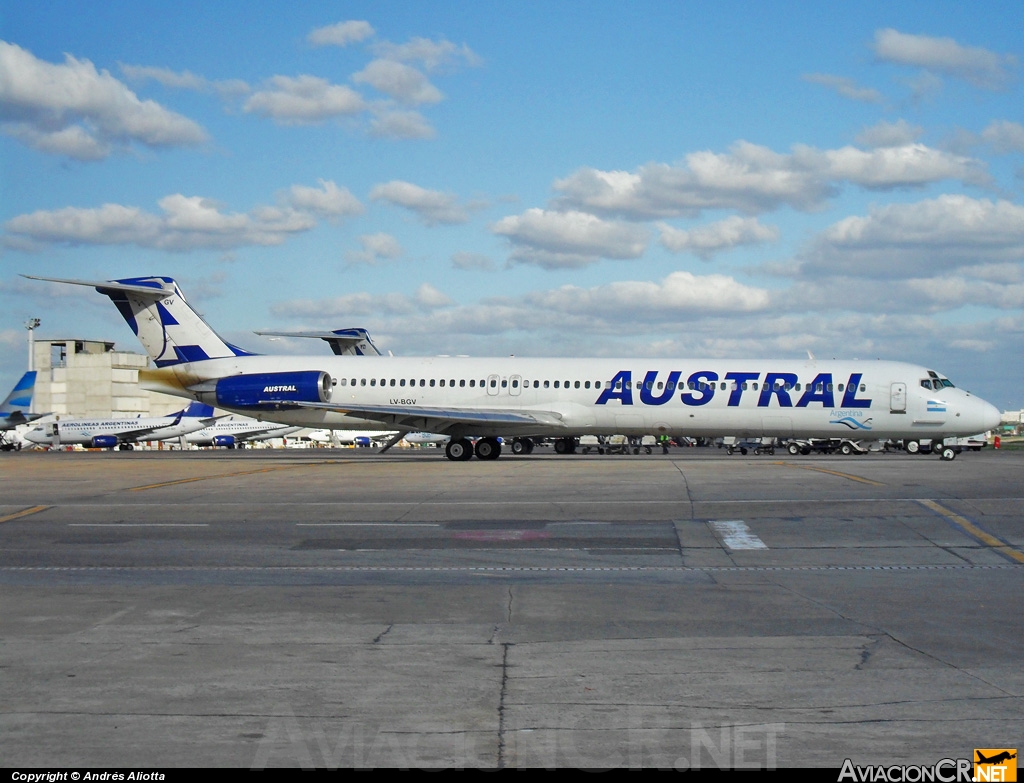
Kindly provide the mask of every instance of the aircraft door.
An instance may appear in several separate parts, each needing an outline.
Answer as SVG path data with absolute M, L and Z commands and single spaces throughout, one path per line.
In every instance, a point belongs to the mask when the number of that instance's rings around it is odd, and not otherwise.
M 51 433 L 50 431 L 51 439 L 51 446 L 55 448 L 60 446 L 60 440 L 59 425 L 56 421 L 50 425 Z
M 490 396 L 497 396 L 499 392 L 499 387 L 500 377 L 496 374 L 488 375 L 487 384 L 487 394 Z
M 907 405 L 907 385 L 904 383 L 891 383 L 890 406 L 890 413 L 906 413 Z
M 521 394 L 522 380 L 521 375 L 513 375 L 509 377 L 509 394 L 512 396 L 517 396 Z

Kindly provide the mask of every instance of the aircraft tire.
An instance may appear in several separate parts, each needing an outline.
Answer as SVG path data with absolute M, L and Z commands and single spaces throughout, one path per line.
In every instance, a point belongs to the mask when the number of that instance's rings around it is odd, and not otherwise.
M 919 442 L 914 440 L 910 440 L 905 443 L 905 449 L 908 453 L 913 454 L 917 454 L 920 450 L 920 446 Z
M 501 453 L 501 444 L 494 438 L 487 437 L 477 441 L 475 448 L 475 452 L 478 459 L 485 460 L 493 460 L 498 458 Z
M 953 461 L 957 455 L 957 451 L 952 447 L 947 446 L 942 449 L 940 453 L 940 456 L 943 461 Z
M 843 443 L 840 448 L 840 452 L 844 455 L 848 456 L 852 454 L 853 450 L 850 444 L 846 443 Z
M 798 444 L 794 443 L 790 443 L 787 448 L 789 454 L 795 456 L 800 453 L 800 448 Z
M 447 444 L 445 451 L 447 458 L 453 461 L 464 461 L 470 459 L 473 454 L 473 448 L 469 441 L 464 439 L 452 440 Z
M 554 445 L 554 449 L 557 454 L 570 454 L 575 452 L 575 445 L 571 439 L 567 438 L 560 438 L 555 441 Z

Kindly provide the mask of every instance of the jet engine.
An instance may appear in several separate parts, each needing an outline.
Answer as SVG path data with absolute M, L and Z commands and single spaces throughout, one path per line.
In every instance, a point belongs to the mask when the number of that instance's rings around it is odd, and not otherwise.
M 230 435 L 218 435 L 213 437 L 213 445 L 217 447 L 226 447 L 230 449 L 235 448 L 236 440 L 234 436 Z
M 118 444 L 118 437 L 111 435 L 97 435 L 92 437 L 90 444 L 92 448 L 115 448 Z
M 321 371 L 301 371 L 299 372 L 269 373 L 233 376 L 216 380 L 215 391 L 216 405 L 226 408 L 271 409 L 286 407 L 293 402 L 313 402 L 326 403 L 330 401 L 333 389 L 333 380 L 328 373 Z

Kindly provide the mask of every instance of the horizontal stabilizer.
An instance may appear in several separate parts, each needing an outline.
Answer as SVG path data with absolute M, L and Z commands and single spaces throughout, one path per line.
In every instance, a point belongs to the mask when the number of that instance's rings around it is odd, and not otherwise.
M 380 352 L 373 343 L 367 331 L 362 328 L 349 328 L 330 331 L 308 331 L 292 332 L 270 331 L 256 331 L 255 334 L 262 336 L 271 336 L 293 338 L 311 338 L 324 340 L 329 344 L 334 354 L 339 355 L 380 356 Z

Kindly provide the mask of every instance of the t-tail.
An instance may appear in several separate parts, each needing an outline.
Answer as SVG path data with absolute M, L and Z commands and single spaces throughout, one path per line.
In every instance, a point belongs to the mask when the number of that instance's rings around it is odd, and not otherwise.
M 173 278 L 158 276 L 131 278 L 109 281 L 91 281 L 37 277 L 25 275 L 34 279 L 90 286 L 109 297 L 130 326 L 157 367 L 168 367 L 184 363 L 252 354 L 223 340 L 188 303 Z

